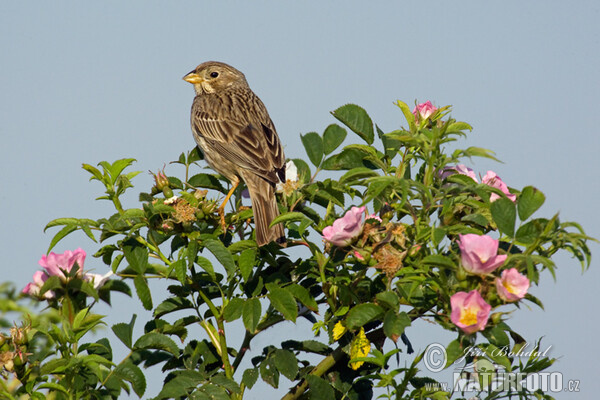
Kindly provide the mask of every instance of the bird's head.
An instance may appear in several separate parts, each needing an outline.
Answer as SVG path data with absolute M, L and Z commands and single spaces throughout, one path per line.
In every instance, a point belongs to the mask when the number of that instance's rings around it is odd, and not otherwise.
M 243 73 L 229 65 L 219 62 L 209 61 L 199 65 L 192 71 L 183 77 L 184 80 L 193 84 L 196 94 L 212 93 L 232 88 L 248 86 L 247 82 Z

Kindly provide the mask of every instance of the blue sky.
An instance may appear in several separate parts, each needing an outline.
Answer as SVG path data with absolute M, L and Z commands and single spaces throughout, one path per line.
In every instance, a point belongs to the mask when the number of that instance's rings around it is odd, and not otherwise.
M 189 126 L 189 112 L 194 90 L 180 78 L 204 60 L 226 61 L 244 72 L 251 86 L 268 107 L 289 158 L 305 157 L 298 135 L 311 131 L 320 132 L 334 120 L 328 112 L 348 102 L 362 105 L 385 132 L 402 125 L 403 117 L 393 103 L 398 98 L 410 104 L 431 99 L 438 106 L 453 104 L 453 118 L 469 122 L 475 129 L 461 145 L 486 147 L 495 151 L 504 164 L 474 159 L 470 165 L 480 173 L 493 168 L 510 187 L 537 186 L 548 198 L 538 215 L 551 216 L 559 210 L 562 220 L 580 221 L 589 234 L 600 238 L 600 218 L 596 209 L 600 192 L 597 172 L 600 166 L 597 110 L 600 98 L 600 23 L 600 4 L 589 0 L 572 3 L 555 1 L 507 2 L 488 4 L 481 2 L 330 2 L 172 2 L 143 1 L 89 3 L 62 1 L 58 2 L 1 2 L 0 7 L 0 121 L 3 228 L 0 232 L 3 277 L 22 287 L 29 281 L 54 232 L 41 232 L 48 220 L 64 216 L 100 218 L 111 211 L 110 204 L 92 201 L 102 189 L 96 181 L 90 183 L 80 164 L 129 157 L 137 158 L 136 170 L 156 170 L 194 146 Z M 598 330 L 596 289 L 600 278 L 597 253 L 590 270 L 582 275 L 578 262 L 565 255 L 557 256 L 557 282 L 547 275 L 533 292 L 545 303 L 545 310 L 525 308 L 514 314 L 511 324 L 530 341 L 544 335 L 544 343 L 554 346 L 550 354 L 560 360 L 551 368 L 581 382 L 579 394 L 558 393 L 557 398 L 590 398 L 597 376 L 594 339 Z M 57 252 L 82 246 L 91 255 L 97 247 L 81 235 L 59 244 Z M 150 187 L 150 175 L 137 176 L 130 206 L 135 205 L 135 193 Z M 85 266 L 105 272 L 103 264 L 89 256 Z M 126 316 L 112 315 L 114 323 L 130 319 Z M 258 388 L 249 398 L 265 396 Z M 421 350 L 429 343 L 412 343 Z M 310 332 L 310 324 L 297 327 Z M 170 165 L 171 174 L 182 173 Z

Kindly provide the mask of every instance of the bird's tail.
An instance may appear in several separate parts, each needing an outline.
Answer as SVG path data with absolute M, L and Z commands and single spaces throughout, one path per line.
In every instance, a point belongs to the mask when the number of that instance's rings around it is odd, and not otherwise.
M 259 176 L 249 171 L 242 171 L 242 177 L 248 187 L 249 192 L 251 199 L 254 216 L 255 225 L 256 241 L 259 247 L 274 241 L 285 247 L 286 241 L 283 224 L 278 224 L 269 229 L 269 225 L 279 214 L 278 208 L 273 185 Z

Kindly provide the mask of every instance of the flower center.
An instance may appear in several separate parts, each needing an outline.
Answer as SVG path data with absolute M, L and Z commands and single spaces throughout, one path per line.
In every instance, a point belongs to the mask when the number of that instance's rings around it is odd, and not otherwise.
M 477 322 L 477 313 L 472 309 L 465 309 L 461 312 L 460 323 L 466 325 L 464 326 L 468 326 L 475 325 Z
M 512 294 L 516 294 L 516 288 L 509 283 L 507 281 L 504 285 L 504 286 L 508 292 Z

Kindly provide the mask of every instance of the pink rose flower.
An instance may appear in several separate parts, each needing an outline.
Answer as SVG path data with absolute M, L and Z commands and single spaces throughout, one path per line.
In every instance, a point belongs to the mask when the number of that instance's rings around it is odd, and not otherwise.
M 421 119 L 425 120 L 426 119 L 430 117 L 437 109 L 430 101 L 427 101 L 427 102 L 419 104 L 412 111 L 415 116 L 415 120 L 418 122 Z
M 486 184 L 490 186 L 498 189 L 502 191 L 511 201 L 516 202 L 516 195 L 510 193 L 507 186 L 495 172 L 491 171 L 487 171 L 486 175 L 482 179 L 482 183 Z M 492 193 L 490 197 L 490 202 L 493 202 L 500 198 L 499 194 Z
M 519 273 L 515 267 L 507 270 L 502 271 L 501 277 L 495 279 L 495 282 L 498 294 L 504 301 L 511 302 L 517 301 L 523 298 L 526 294 L 530 286 L 530 281 L 526 276 Z
M 465 270 L 471 273 L 481 275 L 485 275 L 490 273 L 503 264 L 508 255 L 497 255 L 498 249 L 499 241 L 485 235 L 469 234 L 464 235 L 459 235 L 459 240 L 458 244 L 461 252 L 461 261 Z
M 491 309 L 490 305 L 486 303 L 477 290 L 473 290 L 469 293 L 463 292 L 459 292 L 450 297 L 451 307 L 451 321 L 458 327 L 468 334 L 485 329 Z
M 49 277 L 45 272 L 41 271 L 36 271 L 33 275 L 33 281 L 27 284 L 22 291 L 22 293 L 35 297 L 39 297 L 40 291 L 45 282 Z M 54 297 L 54 293 L 51 291 L 46 291 L 43 296 L 44 298 L 49 299 Z
M 462 164 L 460 164 L 453 167 L 447 167 L 440 171 L 439 175 L 442 180 L 447 178 L 449 175 L 459 174 L 467 176 L 471 178 L 476 182 L 478 182 L 477 177 L 473 169 L 469 168 Z
M 381 223 L 383 222 L 382 219 L 376 214 L 375 213 L 368 215 L 366 218 L 366 220 L 371 220 L 369 219 L 375 220 Z
M 364 223 L 363 216 L 364 216 L 365 206 L 361 207 L 353 207 L 341 218 L 335 220 L 332 226 L 328 226 L 323 229 L 323 238 L 336 246 L 343 247 L 349 245 L 353 240 L 359 236 L 362 231 Z
M 39 261 L 39 265 L 46 269 L 49 276 L 58 276 L 62 281 L 66 281 L 66 273 L 71 271 L 75 264 L 77 264 L 79 268 L 76 275 L 81 276 L 86 253 L 83 249 L 79 248 L 73 252 L 68 250 L 61 254 L 57 254 L 52 252 L 47 256 L 43 255 Z

